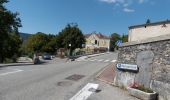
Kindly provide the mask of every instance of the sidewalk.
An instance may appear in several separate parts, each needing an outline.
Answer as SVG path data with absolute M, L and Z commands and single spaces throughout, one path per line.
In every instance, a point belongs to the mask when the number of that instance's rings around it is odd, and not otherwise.
M 116 87 L 110 84 L 113 84 L 113 80 L 115 75 L 114 63 L 109 65 L 106 68 L 97 75 L 96 79 L 92 80 L 93 83 L 99 84 L 99 88 L 97 89 L 101 90 L 101 92 L 93 94 L 88 100 L 140 100 L 136 98 L 129 95 L 127 91 L 119 88 L 120 87 Z
M 94 83 L 99 84 L 99 88 L 97 89 L 101 90 L 100 92 L 92 94 L 87 100 L 140 100 L 136 98 L 129 95 L 127 91 L 119 88 L 117 87 L 115 87 L 111 85 L 105 83 L 95 79 L 96 80 L 91 81 Z

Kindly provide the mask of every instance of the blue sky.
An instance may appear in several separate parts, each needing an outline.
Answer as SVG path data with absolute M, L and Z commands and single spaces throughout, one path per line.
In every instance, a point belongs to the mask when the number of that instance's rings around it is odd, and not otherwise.
M 47 33 L 56 34 L 64 28 L 68 23 L 73 23 L 71 22 L 78 23 L 78 24 L 83 33 L 90 33 L 95 31 L 98 32 L 109 35 L 114 32 L 121 34 L 126 33 L 127 35 L 128 31 L 128 27 L 132 25 L 141 24 L 145 23 L 148 18 L 151 19 L 151 22 L 160 21 L 168 19 L 170 19 L 170 15 L 169 11 L 170 7 L 170 0 L 10 0 L 10 2 L 6 4 L 7 8 L 13 11 L 14 12 L 19 12 L 23 27 L 19 29 L 21 32 L 30 33 L 32 34 L 38 32 L 43 32 Z

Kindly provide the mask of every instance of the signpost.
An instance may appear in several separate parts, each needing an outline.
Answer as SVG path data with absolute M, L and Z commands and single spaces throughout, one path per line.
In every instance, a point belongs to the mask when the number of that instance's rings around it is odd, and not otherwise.
M 119 46 L 124 42 L 122 40 L 118 40 L 116 43 L 117 46 Z
M 131 71 L 138 72 L 139 69 L 137 65 L 127 64 L 118 64 L 116 65 L 117 69 L 127 71 Z

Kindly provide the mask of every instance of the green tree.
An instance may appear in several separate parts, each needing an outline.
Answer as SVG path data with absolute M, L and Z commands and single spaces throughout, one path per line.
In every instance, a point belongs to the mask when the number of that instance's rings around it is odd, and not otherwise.
M 126 42 L 128 42 L 128 35 L 123 34 L 121 38 L 122 38 L 123 43 Z
M 26 43 L 24 47 L 23 45 L 23 49 L 27 48 L 26 49 L 26 51 L 32 53 L 30 54 L 37 53 L 43 53 L 45 52 L 50 53 L 54 53 L 56 49 L 56 36 L 54 35 L 49 34 L 48 36 L 47 34 L 40 32 L 37 33 L 28 38 L 27 42 Z
M 151 20 L 149 19 L 147 19 L 146 24 L 152 23 L 151 22 Z
M 44 47 L 47 43 L 48 41 L 48 37 L 45 33 L 39 32 L 35 34 L 28 38 L 27 42 L 26 43 L 26 47 L 28 50 L 28 52 L 35 53 L 39 53 L 44 51 Z
M 120 35 L 116 33 L 112 33 L 111 36 L 111 48 L 112 46 L 111 51 L 115 51 L 113 50 L 118 48 L 116 44 L 117 41 L 120 40 L 121 40 L 121 36 Z
M 0 48 L 1 46 L 0 53 L 0 63 L 5 62 L 3 61 L 7 58 L 10 58 L 14 56 L 14 55 L 18 55 L 15 53 L 17 53 L 21 42 L 20 43 L 20 38 L 18 32 L 18 28 L 21 27 L 21 21 L 18 17 L 19 14 L 17 13 L 12 13 L 11 11 L 7 10 L 5 6 L 3 5 L 9 1 L 5 0 L 0 0 Z
M 82 32 L 79 28 L 77 24 L 68 24 L 60 33 L 59 31 L 57 43 L 59 48 L 62 48 L 63 47 L 70 50 L 70 56 L 72 56 L 72 52 L 77 48 L 82 48 L 82 44 L 86 43 L 85 42 L 85 38 Z

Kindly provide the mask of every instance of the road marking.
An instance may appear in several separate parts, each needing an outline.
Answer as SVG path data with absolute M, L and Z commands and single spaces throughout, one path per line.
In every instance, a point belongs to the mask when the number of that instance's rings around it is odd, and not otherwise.
M 106 60 L 103 62 L 109 62 L 111 60 Z
M 95 62 L 94 58 L 93 60 L 89 60 L 93 62 L 94 60 Z
M 18 69 L 14 69 L 15 71 L 8 72 L 0 74 L 0 76 L 3 76 L 16 73 L 23 71 L 23 70 Z
M 83 61 L 81 60 L 75 60 L 78 61 Z
M 99 59 L 101 60 L 97 60 L 100 62 L 104 60 L 105 59 Z
M 113 60 L 110 62 L 116 62 L 118 60 Z
M 70 100 L 87 100 L 90 95 L 94 93 L 94 92 L 88 90 L 91 89 L 97 89 L 99 85 L 97 84 L 92 83 L 88 83 L 85 87 L 80 90 L 77 94 L 73 96 Z

